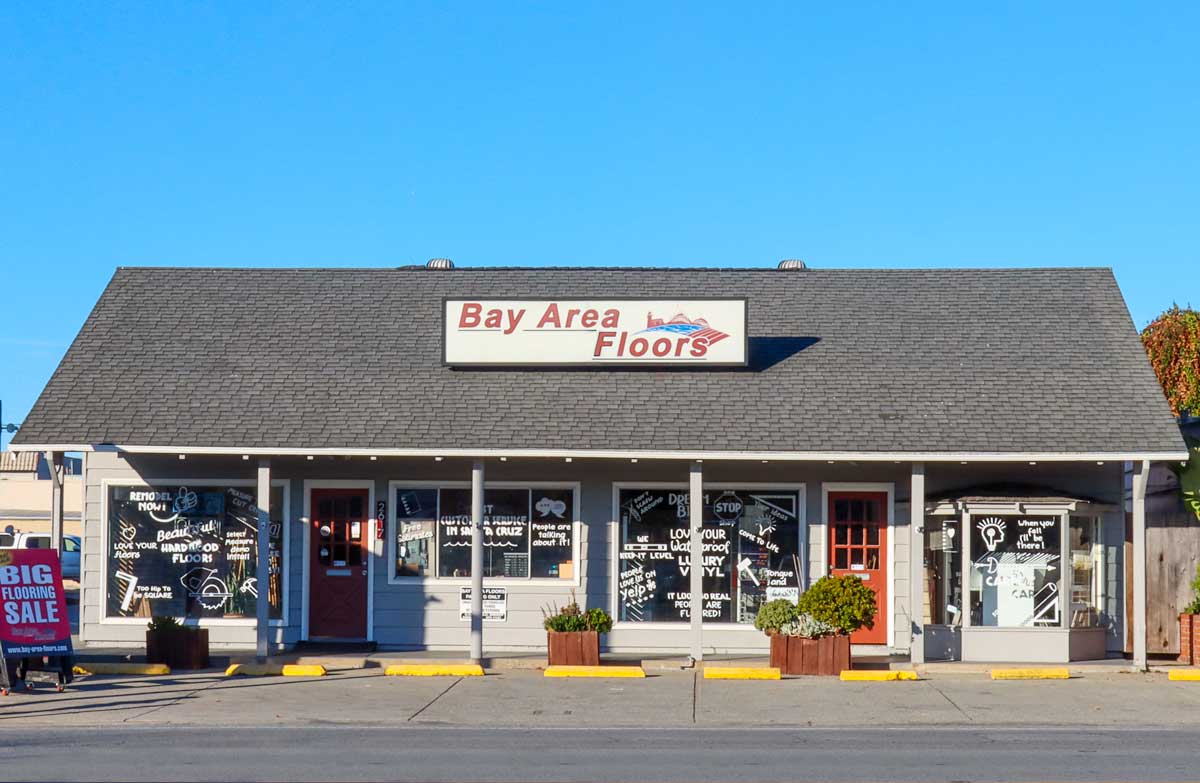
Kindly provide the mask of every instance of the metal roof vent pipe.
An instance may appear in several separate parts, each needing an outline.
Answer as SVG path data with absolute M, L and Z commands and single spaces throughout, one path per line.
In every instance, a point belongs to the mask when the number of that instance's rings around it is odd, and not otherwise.
M 780 270 L 803 270 L 807 268 L 806 264 L 803 260 L 797 259 L 784 259 L 779 262 L 777 268 Z
M 455 268 L 452 260 L 448 258 L 430 258 L 425 265 L 427 269 L 436 270 L 447 270 Z

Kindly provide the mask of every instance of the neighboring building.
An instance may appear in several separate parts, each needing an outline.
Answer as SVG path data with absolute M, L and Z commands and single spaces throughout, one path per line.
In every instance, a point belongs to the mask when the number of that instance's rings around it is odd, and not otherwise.
M 49 468 L 42 453 L 33 452 L 1 451 L 0 456 L 0 532 L 26 532 L 51 533 L 51 485 Z M 66 457 L 64 461 L 64 535 L 81 535 L 80 525 L 83 493 L 82 462 L 80 458 Z
M 617 624 L 603 641 L 610 651 L 690 651 L 696 641 L 688 621 L 694 608 L 704 616 L 703 652 L 766 651 L 766 640 L 751 624 L 758 605 L 773 598 L 794 598 L 824 573 L 858 574 L 878 593 L 876 627 L 855 634 L 856 651 L 988 661 L 1063 661 L 1122 653 L 1127 587 L 1138 623 L 1144 623 L 1144 571 L 1125 577 L 1124 466 L 1135 465 L 1133 553 L 1144 553 L 1141 500 L 1148 462 L 1186 459 L 1186 450 L 1109 269 L 909 270 L 525 268 L 417 269 L 119 269 L 14 440 L 13 449 L 84 452 L 85 481 L 82 637 L 89 643 L 138 645 L 150 614 L 177 614 L 209 626 L 213 646 L 252 647 L 255 637 L 254 532 L 257 470 L 270 468 L 272 641 L 369 640 L 385 647 L 465 649 L 469 631 L 459 608 L 472 561 L 471 483 L 485 470 L 484 554 L 488 650 L 544 649 L 541 607 L 577 599 L 613 612 Z M 691 597 L 691 565 L 699 555 L 703 597 Z M 701 535 L 692 540 L 692 507 L 701 506 Z

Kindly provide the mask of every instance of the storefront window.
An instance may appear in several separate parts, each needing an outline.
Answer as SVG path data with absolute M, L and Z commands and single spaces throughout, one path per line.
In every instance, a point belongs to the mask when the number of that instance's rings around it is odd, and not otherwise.
M 152 616 L 254 618 L 261 587 L 257 584 L 257 505 L 251 487 L 193 486 L 112 486 L 108 495 L 107 610 L 108 617 L 148 617 Z M 284 487 L 271 487 L 267 596 L 271 619 L 282 619 Z
M 1070 610 L 1071 627 L 1075 628 L 1100 627 L 1100 598 L 1102 581 L 1103 551 L 1099 538 L 1100 520 L 1094 517 L 1071 516 L 1070 524 L 1071 584 Z
M 979 514 L 970 516 L 971 596 L 972 625 L 1002 627 L 1061 627 L 1059 580 L 1061 573 L 1061 517 L 1057 515 L 1029 516 Z
M 803 534 L 799 516 L 800 496 L 796 490 L 732 489 L 704 492 L 703 530 L 704 554 L 703 564 L 704 621 L 719 623 L 751 623 L 761 603 L 778 598 L 797 600 L 801 589 Z M 618 620 L 624 622 L 688 622 L 690 618 L 690 532 L 688 491 L 681 489 L 624 489 L 619 492 L 620 524 L 618 590 Z
M 484 495 L 484 577 L 574 579 L 574 493 L 570 489 L 525 487 L 521 488 L 487 488 Z M 469 577 L 471 569 L 471 491 L 469 487 L 439 488 L 397 487 L 394 492 L 396 514 L 394 576 L 398 578 L 424 576 Z

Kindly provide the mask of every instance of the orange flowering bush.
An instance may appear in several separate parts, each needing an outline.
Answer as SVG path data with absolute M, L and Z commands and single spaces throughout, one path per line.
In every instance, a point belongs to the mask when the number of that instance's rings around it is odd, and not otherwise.
M 1175 304 L 1144 329 L 1141 336 L 1144 347 L 1173 412 L 1177 416 L 1188 414 L 1200 417 L 1200 313 L 1192 309 L 1182 309 Z

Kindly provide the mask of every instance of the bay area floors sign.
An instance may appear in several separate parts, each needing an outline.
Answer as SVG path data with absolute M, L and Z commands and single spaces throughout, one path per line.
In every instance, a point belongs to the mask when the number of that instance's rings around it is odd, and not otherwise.
M 304 640 L 367 642 L 396 649 L 544 651 L 543 612 L 572 601 L 610 611 L 616 623 L 602 642 L 610 652 L 765 653 L 768 641 L 752 624 L 766 600 L 795 600 L 824 574 L 857 575 L 876 593 L 877 622 L 852 637 L 856 652 L 994 661 L 1062 661 L 1126 655 L 1144 666 L 1144 481 L 1147 464 L 1188 456 L 1108 270 L 414 269 L 119 269 L 29 416 L 12 448 L 84 455 L 83 643 L 140 646 L 148 617 L 166 614 L 208 627 L 214 648 L 288 647 Z M 137 308 L 146 291 L 187 289 L 195 306 L 187 319 Z M 171 365 L 146 368 L 118 360 L 146 340 L 179 348 Z M 1067 316 L 1058 302 L 1085 295 L 1092 309 L 1087 324 Z M 371 310 L 332 306 L 339 301 L 372 300 Z

